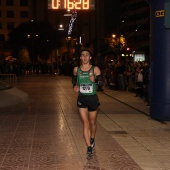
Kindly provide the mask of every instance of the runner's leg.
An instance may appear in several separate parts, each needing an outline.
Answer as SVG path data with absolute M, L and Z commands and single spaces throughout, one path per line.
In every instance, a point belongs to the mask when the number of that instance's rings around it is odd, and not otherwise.
M 97 115 L 97 111 L 93 111 L 89 112 L 89 117 L 90 129 L 91 135 L 90 133 L 91 137 L 91 138 L 95 138 L 96 131 L 97 127 L 96 123 Z
M 88 109 L 86 108 L 79 108 L 79 111 L 81 119 L 83 123 L 84 133 L 85 143 L 86 141 L 87 146 L 90 146 L 90 134 L 91 136 L 90 131 L 90 127 L 88 115 Z

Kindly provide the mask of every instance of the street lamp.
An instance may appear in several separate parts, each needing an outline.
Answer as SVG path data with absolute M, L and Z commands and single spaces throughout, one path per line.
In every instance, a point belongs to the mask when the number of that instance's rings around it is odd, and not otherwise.
M 30 46 L 31 50 L 30 48 L 31 52 L 31 57 L 34 62 L 35 60 L 34 51 L 35 39 L 39 38 L 39 35 L 38 34 L 34 35 L 32 32 L 31 34 L 27 34 L 27 39 L 30 39 L 31 43 L 30 41 L 31 45 Z
M 116 38 L 116 35 L 114 34 L 112 34 L 112 38 Z
M 58 30 L 64 30 L 64 28 L 63 24 L 60 24 Z

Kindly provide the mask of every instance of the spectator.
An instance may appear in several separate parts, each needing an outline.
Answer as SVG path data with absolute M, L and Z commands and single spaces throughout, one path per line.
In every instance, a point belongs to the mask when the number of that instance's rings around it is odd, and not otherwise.
M 136 81 L 136 97 L 139 97 L 137 96 L 142 97 L 143 97 L 143 74 L 142 73 L 143 69 L 140 63 L 139 63 L 137 68 L 136 71 L 136 76 L 137 74 Z

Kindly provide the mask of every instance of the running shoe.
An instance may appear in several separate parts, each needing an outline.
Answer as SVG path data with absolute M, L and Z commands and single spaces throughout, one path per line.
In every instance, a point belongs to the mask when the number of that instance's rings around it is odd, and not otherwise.
M 88 146 L 87 149 L 87 154 L 88 156 L 92 156 L 93 155 L 93 151 L 91 146 Z
M 90 139 L 91 147 L 93 148 L 95 145 L 95 139 L 93 138 Z

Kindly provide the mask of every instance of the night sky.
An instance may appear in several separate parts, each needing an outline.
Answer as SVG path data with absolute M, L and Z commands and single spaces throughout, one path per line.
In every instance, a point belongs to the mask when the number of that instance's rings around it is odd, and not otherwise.
M 120 13 L 121 9 L 120 11 L 121 7 L 121 0 L 107 0 L 107 6 L 108 10 L 106 11 L 107 21 L 107 29 L 108 33 L 113 33 L 115 31 L 116 33 L 117 27 L 121 21 L 120 22 L 121 18 L 121 15 L 120 17 L 121 11 Z

